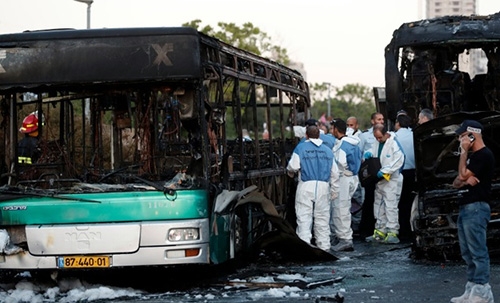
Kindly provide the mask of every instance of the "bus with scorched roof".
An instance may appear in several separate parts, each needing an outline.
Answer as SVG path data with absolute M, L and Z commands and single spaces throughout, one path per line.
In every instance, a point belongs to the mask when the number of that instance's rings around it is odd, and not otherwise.
M 295 181 L 287 176 L 285 167 L 298 140 L 292 133 L 293 126 L 303 123 L 310 106 L 309 87 L 300 73 L 279 63 L 232 46 L 191 28 L 128 28 L 80 30 L 66 29 L 31 31 L 0 35 L 0 239 L 0 269 L 18 270 L 100 268 L 189 264 L 218 264 L 234 258 L 247 250 L 261 237 L 275 228 L 273 222 L 293 222 Z

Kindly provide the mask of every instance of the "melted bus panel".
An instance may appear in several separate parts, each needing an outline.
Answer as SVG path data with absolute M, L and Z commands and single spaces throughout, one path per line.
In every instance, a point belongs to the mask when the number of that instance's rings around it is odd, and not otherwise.
M 414 202 L 412 214 L 412 226 L 415 235 L 414 256 L 433 259 L 460 259 L 456 222 L 458 215 L 458 201 L 462 192 L 450 186 L 457 174 L 459 154 L 457 152 L 459 145 L 454 132 L 464 119 L 474 119 L 482 123 L 485 129 L 483 135 L 486 144 L 497 157 L 492 195 L 492 214 L 488 234 L 488 245 L 493 256 L 500 248 L 499 236 L 500 228 L 498 224 L 500 207 L 500 145 L 500 111 L 500 13 L 488 16 L 450 16 L 405 23 L 395 30 L 391 41 L 385 49 L 385 99 L 379 99 L 379 108 L 383 109 L 390 125 L 393 125 L 398 111 L 402 109 L 406 111 L 415 123 L 413 131 L 414 137 L 417 180 L 417 197 Z M 434 115 L 434 119 L 421 125 L 416 124 L 420 111 L 425 108 L 430 109 Z M 377 95 L 383 97 L 383 91 Z
M 293 233 L 294 181 L 286 176 L 285 166 L 297 141 L 291 130 L 307 116 L 310 104 L 308 87 L 301 74 L 280 64 L 226 44 L 189 28 L 139 28 L 133 29 L 59 30 L 0 35 L 1 165 L 0 232 L 10 239 L 4 248 L 0 268 L 19 269 L 38 269 L 148 266 L 199 263 L 220 263 L 235 257 L 249 249 L 259 237 L 274 229 L 272 222 L 277 220 Z M 20 128 L 37 130 L 35 153 L 21 156 L 18 146 L 28 134 L 19 133 Z M 28 125 L 23 119 L 29 115 L 36 123 Z

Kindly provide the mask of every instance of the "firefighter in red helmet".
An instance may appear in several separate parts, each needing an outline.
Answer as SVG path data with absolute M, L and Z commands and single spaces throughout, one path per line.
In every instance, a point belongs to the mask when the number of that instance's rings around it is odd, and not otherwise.
M 22 126 L 19 130 L 20 132 L 25 134 L 25 136 L 18 144 L 18 162 L 21 164 L 31 164 L 36 163 L 40 155 L 40 151 L 37 146 L 39 138 L 38 137 L 38 117 L 37 112 L 33 112 L 24 118 Z

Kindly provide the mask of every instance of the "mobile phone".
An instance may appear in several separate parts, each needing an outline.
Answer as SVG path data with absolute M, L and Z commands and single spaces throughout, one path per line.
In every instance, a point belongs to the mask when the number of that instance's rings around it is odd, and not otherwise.
M 469 139 L 471 143 L 474 142 L 475 138 L 476 137 L 472 134 L 468 134 Z

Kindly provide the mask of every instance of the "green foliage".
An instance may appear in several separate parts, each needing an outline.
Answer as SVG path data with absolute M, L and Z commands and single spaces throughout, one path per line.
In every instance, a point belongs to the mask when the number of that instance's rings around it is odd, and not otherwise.
M 376 111 L 373 91 L 370 87 L 360 84 L 347 84 L 342 87 L 330 87 L 330 96 L 328 94 L 328 85 L 325 83 L 313 83 L 310 87 L 312 101 L 313 105 L 311 109 L 312 117 L 318 118 L 327 112 L 328 102 L 329 96 L 330 100 L 331 115 L 335 118 L 340 118 L 345 120 L 351 116 L 357 116 L 360 129 L 365 129 L 370 127 L 370 117 L 372 113 Z
M 272 38 L 266 33 L 262 31 L 251 23 L 247 22 L 240 26 L 233 23 L 218 22 L 217 29 L 208 25 L 201 27 L 202 21 L 198 19 L 185 23 L 181 26 L 194 28 L 201 32 L 214 37 L 231 45 L 245 50 L 261 56 L 266 57 L 283 64 L 286 65 L 291 62 L 286 49 L 272 43 Z

